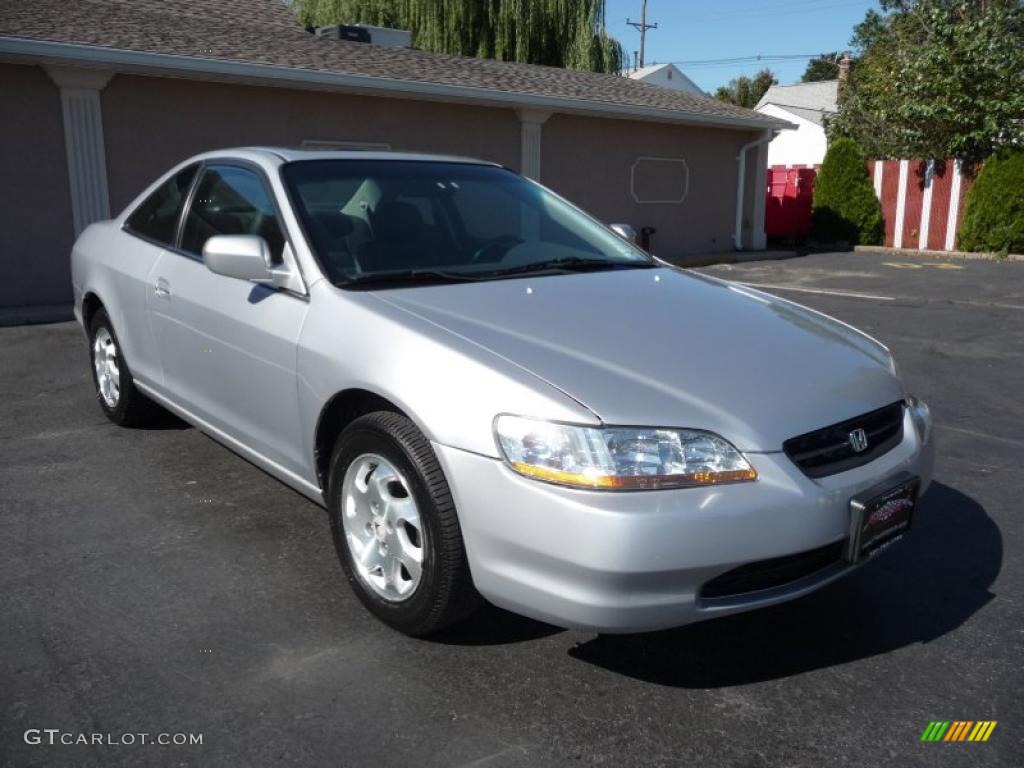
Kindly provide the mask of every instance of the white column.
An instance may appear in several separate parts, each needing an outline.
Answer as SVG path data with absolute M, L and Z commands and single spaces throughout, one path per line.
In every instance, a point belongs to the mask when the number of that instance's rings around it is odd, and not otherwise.
M 953 175 L 952 179 L 947 224 L 945 246 L 945 250 L 950 251 L 954 250 L 956 242 L 957 228 L 961 193 L 962 181 L 961 166 L 959 160 L 951 160 L 953 167 Z
M 552 113 L 547 111 L 531 109 L 518 109 L 517 113 L 521 124 L 521 174 L 536 181 L 541 181 L 542 126 Z
M 765 229 L 765 212 L 767 192 L 768 149 L 769 141 L 756 146 L 754 180 L 754 195 L 752 216 L 751 245 L 751 250 L 764 250 L 768 244 Z
M 898 185 L 896 205 L 894 236 L 893 246 L 896 248 L 901 248 L 903 244 L 903 234 L 909 161 L 905 159 L 900 161 L 899 170 Z
M 918 248 L 922 250 L 927 249 L 933 192 L 934 161 L 930 159 L 927 163 L 925 175 L 920 228 L 918 242 Z
M 884 160 L 875 160 L 873 182 L 874 180 L 874 190 L 877 198 L 881 201 L 882 197 L 882 188 L 884 169 Z
M 100 93 L 112 76 L 113 72 L 47 66 L 46 70 L 60 90 L 65 140 L 66 157 L 74 227 L 76 237 L 90 222 L 110 218 L 110 211 Z

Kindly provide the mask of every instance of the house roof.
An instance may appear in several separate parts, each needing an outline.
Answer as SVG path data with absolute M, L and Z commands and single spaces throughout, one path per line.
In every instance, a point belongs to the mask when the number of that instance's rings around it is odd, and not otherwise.
M 120 71 L 245 80 L 270 79 L 284 85 L 370 92 L 382 90 L 414 97 L 543 108 L 675 122 L 703 123 L 740 128 L 792 128 L 787 122 L 695 94 L 667 89 L 628 78 L 542 66 L 503 62 L 320 38 L 305 32 L 282 0 L 36 0 L 31 3 L 0 3 L 0 57 L 10 60 L 101 65 Z
M 627 76 L 632 79 L 644 81 L 665 70 L 670 70 L 674 79 L 674 84 L 666 87 L 678 87 L 681 84 L 681 90 L 688 90 L 696 94 L 704 95 L 704 91 L 691 79 L 675 65 L 671 63 L 649 65 L 635 70 L 626 72 Z M 667 86 L 660 84 L 663 88 Z
M 822 125 L 824 115 L 834 114 L 837 110 L 838 80 L 829 80 L 783 86 L 777 85 L 771 86 L 757 104 L 755 109 L 759 110 L 767 104 L 771 104 L 817 124 Z

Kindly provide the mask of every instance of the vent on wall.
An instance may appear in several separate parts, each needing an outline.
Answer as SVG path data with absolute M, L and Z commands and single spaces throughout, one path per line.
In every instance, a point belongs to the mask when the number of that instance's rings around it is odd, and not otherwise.
M 312 31 L 319 37 L 365 43 L 389 47 L 401 47 L 408 48 L 412 46 L 411 31 L 405 30 L 365 25 L 336 25 L 332 26 L 318 27 Z
M 316 36 L 325 38 L 352 41 L 352 42 L 371 43 L 371 34 L 366 28 L 355 26 L 335 25 L 333 26 L 319 27 L 315 29 Z

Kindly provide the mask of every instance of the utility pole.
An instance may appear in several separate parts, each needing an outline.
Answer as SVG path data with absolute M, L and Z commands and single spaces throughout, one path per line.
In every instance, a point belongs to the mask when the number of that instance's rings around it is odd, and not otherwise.
M 640 34 L 639 67 L 645 66 L 645 38 L 647 29 L 658 29 L 658 23 L 647 24 L 647 0 L 642 0 L 641 18 L 639 22 L 633 22 L 627 17 L 627 25 L 632 26 L 638 30 Z

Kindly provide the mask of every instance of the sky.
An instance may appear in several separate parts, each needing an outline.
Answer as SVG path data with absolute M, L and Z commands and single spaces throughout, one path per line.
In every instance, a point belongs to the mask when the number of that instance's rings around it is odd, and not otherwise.
M 879 7 L 873 0 L 679 0 L 648 0 L 647 22 L 658 22 L 658 29 L 647 31 L 646 64 L 673 62 L 704 90 L 711 92 L 717 87 L 742 74 L 752 75 L 765 66 L 771 68 L 782 85 L 799 82 L 808 59 L 768 62 L 754 61 L 736 64 L 686 64 L 690 62 L 763 55 L 813 54 L 848 49 L 853 27 L 863 19 L 867 9 Z M 606 23 L 610 34 L 621 42 L 632 60 L 633 51 L 639 49 L 639 32 L 626 24 L 626 19 L 639 21 L 642 0 L 606 0 Z

